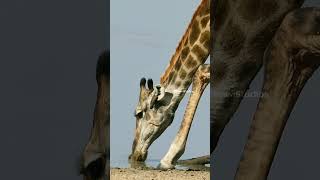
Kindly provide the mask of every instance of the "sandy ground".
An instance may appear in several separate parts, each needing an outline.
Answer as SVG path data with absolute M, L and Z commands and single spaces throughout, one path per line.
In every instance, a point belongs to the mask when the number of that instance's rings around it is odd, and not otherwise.
M 112 168 L 111 171 L 111 180 L 209 180 L 210 178 L 210 172 L 208 171 L 194 171 L 186 170 L 188 171 L 182 170 L 170 170 L 166 171 L 156 170 L 146 170 L 127 168 Z

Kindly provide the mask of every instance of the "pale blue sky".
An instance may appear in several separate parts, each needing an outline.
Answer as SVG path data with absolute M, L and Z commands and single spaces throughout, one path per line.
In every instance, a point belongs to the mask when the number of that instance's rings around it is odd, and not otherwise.
M 192 17 L 194 11 L 200 2 L 200 0 L 164 0 L 160 1 L 148 0 L 139 0 L 135 1 L 127 0 L 111 0 L 111 102 L 111 167 L 119 160 L 126 160 L 130 152 L 133 139 L 135 124 L 135 120 L 133 113 L 138 100 L 139 88 L 139 82 L 141 77 L 152 78 L 157 85 L 161 75 L 164 71 L 176 47 Z M 209 88 L 207 88 L 199 105 L 192 129 L 190 133 L 186 151 L 182 158 L 190 158 L 196 156 L 205 155 L 209 154 L 209 134 L 210 130 L 209 123 Z M 171 126 L 167 129 L 161 137 L 153 143 L 149 150 L 149 154 L 148 159 L 161 159 L 167 151 L 179 127 L 189 94 L 187 94 L 177 110 L 175 119 Z

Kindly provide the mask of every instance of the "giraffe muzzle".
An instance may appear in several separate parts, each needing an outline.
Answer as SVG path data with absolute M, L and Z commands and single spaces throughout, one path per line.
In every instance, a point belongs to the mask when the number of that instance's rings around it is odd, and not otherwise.
M 142 162 L 146 160 L 147 156 L 148 153 L 146 152 L 144 153 L 140 151 L 135 151 L 129 156 L 129 160 L 134 161 L 142 161 Z

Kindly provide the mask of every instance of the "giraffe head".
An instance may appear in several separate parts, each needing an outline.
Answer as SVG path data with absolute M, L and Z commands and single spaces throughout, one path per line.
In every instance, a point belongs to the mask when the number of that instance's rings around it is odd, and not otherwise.
M 165 91 L 161 85 L 153 86 L 153 81 L 149 78 L 147 82 L 145 78 L 142 78 L 140 82 L 140 93 L 138 105 L 136 107 L 134 114 L 136 118 L 136 124 L 135 135 L 132 147 L 132 153 L 128 158 L 134 161 L 144 161 L 147 156 L 148 149 L 155 139 L 157 139 L 171 123 L 174 117 L 174 113 L 176 108 L 171 102 L 173 98 L 173 94 Z

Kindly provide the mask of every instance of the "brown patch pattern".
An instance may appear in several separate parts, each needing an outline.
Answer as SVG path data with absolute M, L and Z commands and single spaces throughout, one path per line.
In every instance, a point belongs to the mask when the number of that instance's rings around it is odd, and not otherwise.
M 198 23 L 194 23 L 192 26 L 192 29 L 190 34 L 189 43 L 192 45 L 195 43 L 198 38 L 201 31 Z
M 209 41 L 210 37 L 210 32 L 208 31 L 206 31 L 202 33 L 200 39 L 200 43 L 204 44 L 205 43 L 207 42 L 205 41 Z
M 191 51 L 198 57 L 203 57 L 207 55 L 207 52 L 198 45 L 194 45 L 194 46 Z
M 210 14 L 210 0 L 202 0 L 202 1 L 193 15 L 191 21 L 178 46 L 177 46 L 175 54 L 173 55 L 170 61 L 169 65 L 162 76 L 161 75 L 160 82 L 162 84 L 166 84 L 164 83 L 171 81 L 169 80 L 171 72 L 174 68 L 175 64 L 179 61 L 183 60 L 181 57 L 182 50 L 183 50 L 185 46 L 188 46 L 188 41 L 190 41 L 190 39 L 189 35 L 196 36 L 194 35 L 199 34 L 200 31 L 200 29 L 198 33 L 197 30 L 191 32 L 192 28 L 194 28 L 194 24 L 197 24 L 198 27 L 196 28 L 199 28 L 199 26 L 197 18 L 198 16 L 202 17 L 202 16 Z M 182 55 L 185 56 L 187 55 Z
M 203 29 L 204 28 L 205 28 L 210 19 L 210 16 L 205 16 L 207 17 L 202 18 L 200 22 Z
M 181 81 L 178 81 L 174 84 L 176 84 L 176 87 L 180 87 L 182 83 Z
M 193 67 L 197 64 L 196 60 L 194 60 L 192 56 L 189 55 L 187 60 L 186 61 L 185 65 L 187 68 L 188 69 L 192 68 Z
M 187 72 L 183 69 L 181 69 L 179 73 L 179 77 L 182 79 L 186 79 L 185 78 L 187 74 Z
M 181 55 L 180 58 L 181 56 L 181 61 L 185 60 L 190 51 L 189 47 L 185 47 L 182 51 Z M 181 62 L 180 61 L 180 63 L 181 63 Z

